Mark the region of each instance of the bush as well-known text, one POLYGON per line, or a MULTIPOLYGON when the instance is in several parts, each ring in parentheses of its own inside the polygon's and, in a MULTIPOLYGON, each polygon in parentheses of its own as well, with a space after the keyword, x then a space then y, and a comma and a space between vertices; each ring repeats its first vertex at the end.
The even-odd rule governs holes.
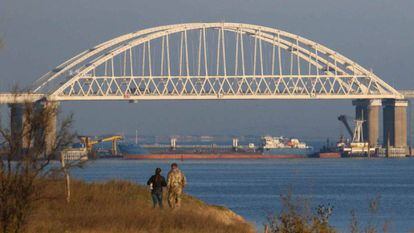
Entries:
POLYGON ((331 233, 336 232, 334 228, 329 225, 329 218, 332 214, 333 208, 331 205, 320 205, 313 211, 310 210, 307 199, 293 199, 292 195, 290 192, 286 195, 281 196, 282 209, 279 214, 269 215, 267 224, 265 226, 265 230, 269 233, 331 233))

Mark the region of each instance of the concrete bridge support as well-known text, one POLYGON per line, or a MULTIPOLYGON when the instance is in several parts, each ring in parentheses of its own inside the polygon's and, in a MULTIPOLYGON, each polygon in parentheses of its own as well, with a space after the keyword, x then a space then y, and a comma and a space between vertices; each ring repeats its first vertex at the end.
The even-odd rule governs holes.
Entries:
POLYGON ((355 118, 359 120, 364 120, 363 125, 363 140, 369 142, 370 147, 374 147, 378 145, 379 137, 379 117, 381 106, 382 105, 381 100, 374 99, 372 100, 357 100, 353 101, 353 105, 356 107, 355 118))
POLYGON ((54 151, 55 143, 56 143, 57 119, 58 112, 59 102, 44 102, 42 107, 44 108, 49 115, 47 118, 47 120, 45 132, 45 151, 47 155, 48 155, 54 151))
POLYGON ((26 133, 29 129, 29 125, 27 119, 27 114, 25 106, 25 104, 9 104, 11 114, 10 115, 10 135, 11 137, 12 149, 25 149, 29 148, 30 144, 30 140, 29 135, 26 133))
POLYGON ((27 149, 31 147, 35 143, 43 143, 36 140, 44 140, 44 153, 49 154, 53 151, 56 139, 57 115, 58 106, 58 102, 37 102, 32 105, 28 104, 11 104, 9 105, 11 113, 10 118, 11 141, 15 147, 23 149, 27 149), (34 114, 40 114, 44 115, 46 122, 39 122, 35 123, 31 122, 30 118, 34 119, 34 114), (32 130, 31 127, 34 125, 46 127, 43 129, 36 129, 32 130), (39 135, 30 135, 33 134, 41 134, 42 131, 44 133, 44 137, 40 137, 39 135), (31 108, 30 110, 27 108, 31 108))
POLYGON ((408 101, 404 100, 387 100, 383 102, 384 106, 383 112, 384 138, 384 146, 392 147, 396 149, 405 150, 407 149, 407 111, 408 101))

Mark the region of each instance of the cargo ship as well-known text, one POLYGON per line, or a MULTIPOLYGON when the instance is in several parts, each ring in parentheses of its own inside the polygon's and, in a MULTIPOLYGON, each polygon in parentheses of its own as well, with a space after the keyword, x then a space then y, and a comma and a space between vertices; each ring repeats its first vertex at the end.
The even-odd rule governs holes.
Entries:
POLYGON ((326 158, 330 159, 335 158, 340 158, 342 157, 342 153, 340 150, 340 146, 344 145, 344 141, 343 137, 340 137, 339 141, 335 144, 331 144, 329 139, 327 139, 326 144, 322 146, 318 152, 315 152, 308 157, 315 158, 326 158))
POLYGON ((313 152, 313 148, 294 138, 276 137, 266 136, 262 138, 261 146, 257 147, 252 143, 249 143, 248 146, 239 146, 233 142, 233 146, 219 146, 214 144, 210 146, 192 145, 188 145, 176 146, 175 141, 174 140, 173 146, 165 145, 151 145, 141 146, 137 144, 119 144, 119 150, 122 154, 124 159, 158 159, 175 160, 198 159, 269 159, 292 158, 305 158, 313 152))

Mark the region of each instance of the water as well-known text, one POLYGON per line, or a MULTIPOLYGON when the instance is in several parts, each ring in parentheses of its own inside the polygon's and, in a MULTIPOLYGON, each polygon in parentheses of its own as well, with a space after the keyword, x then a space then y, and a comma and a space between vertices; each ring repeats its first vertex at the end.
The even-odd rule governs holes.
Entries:
MULTIPOLYGON (((280 210, 279 194, 286 194, 290 189, 294 196, 309 199, 312 206, 323 203, 329 203, 334 206, 334 212, 330 222, 343 232, 348 232, 351 215, 351 210, 355 210, 359 219, 363 222, 383 223, 389 221, 389 232, 406 232, 414 230, 414 159, 311 159, 273 160, 187 161, 178 163, 187 176, 188 182, 187 192, 211 204, 226 206, 255 224, 260 230, 268 213, 280 210), (369 201, 378 196, 380 197, 379 213, 373 217, 368 210, 369 201)), ((161 167, 165 175, 168 170, 170 161, 109 160, 99 160, 91 162, 85 169, 77 169, 73 171, 75 177, 89 181, 104 181, 112 179, 127 179, 144 185, 156 167, 161 167)))

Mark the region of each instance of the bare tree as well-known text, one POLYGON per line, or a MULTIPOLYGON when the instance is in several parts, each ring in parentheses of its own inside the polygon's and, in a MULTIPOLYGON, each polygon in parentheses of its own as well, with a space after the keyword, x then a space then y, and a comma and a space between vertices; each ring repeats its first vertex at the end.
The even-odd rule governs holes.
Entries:
POLYGON ((61 172, 61 168, 50 161, 55 159, 61 149, 66 147, 74 140, 75 135, 72 131, 72 115, 61 121, 60 125, 56 131, 56 138, 50 139, 50 122, 56 119, 58 112, 56 107, 45 107, 40 103, 24 103, 19 106, 23 111, 25 122, 21 127, 12 127, 12 123, 5 127, 0 124, 0 140, 3 141, 3 148, 4 152, 0 162, 0 227, 3 232, 21 232, 34 207, 34 203, 42 198, 41 190, 45 183, 45 179, 51 175, 61 172))

